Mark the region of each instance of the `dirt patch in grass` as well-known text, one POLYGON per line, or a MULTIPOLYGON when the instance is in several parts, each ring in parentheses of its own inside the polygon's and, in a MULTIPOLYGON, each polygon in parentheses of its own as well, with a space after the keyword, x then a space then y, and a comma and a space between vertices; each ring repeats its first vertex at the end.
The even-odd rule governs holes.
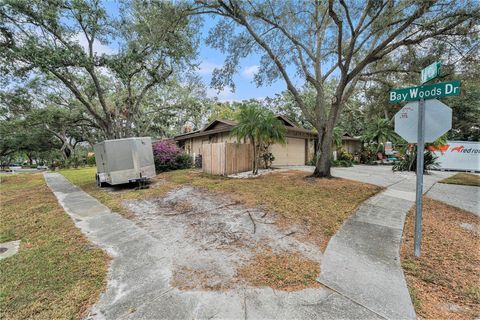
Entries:
POLYGON ((480 316, 480 235, 474 230, 469 230, 465 225, 479 227, 480 219, 474 215, 465 211, 425 197, 424 204, 422 244, 421 258, 413 257, 414 212, 414 208, 408 213, 405 225, 403 241, 401 250, 402 264, 415 308, 418 316, 430 319, 473 319, 480 316))
POLYGON ((101 250, 93 246, 74 225, 72 221, 59 205, 55 197, 47 187, 41 174, 20 174, 1 178, 0 197, 0 241, 21 240, 20 251, 15 255, 0 261, 0 319, 62 319, 83 318, 105 287, 108 262, 108 256, 101 250))
POLYGON ((261 287, 267 286, 277 290, 292 291, 301 290, 306 288, 321 287, 316 279, 320 273, 320 266, 318 262, 308 259, 303 256, 296 253, 275 253, 270 250, 266 250, 255 255, 253 259, 239 269, 237 275, 239 279, 245 281, 252 286, 261 287))
POLYGON ((151 199, 165 196, 167 192, 185 185, 190 185, 227 196, 232 200, 250 208, 258 208, 267 212, 276 213, 275 223, 286 230, 291 230, 294 226, 294 236, 303 241, 308 241, 317 245, 324 250, 330 238, 361 203, 381 190, 381 187, 344 179, 305 179, 308 173, 301 171, 278 172, 252 179, 235 179, 205 174, 197 170, 180 170, 162 173, 153 178, 149 189, 141 190, 134 190, 120 187, 99 189, 95 184, 95 177, 96 167, 79 169, 64 170, 60 171, 65 177, 114 211, 120 213, 128 218, 132 218, 132 213, 121 203, 131 200, 151 199))
POLYGON ((174 287, 176 287, 181 290, 199 290, 218 291, 230 289, 234 283, 233 281, 227 282, 224 281, 224 276, 218 273, 213 269, 195 269, 190 267, 184 266, 176 266, 174 270, 172 278, 170 284, 174 287))
MULTIPOLYGON (((275 225, 275 214, 256 209, 248 208, 224 195, 188 186, 169 191, 164 198, 125 201, 124 205, 134 213, 134 221, 156 238, 168 246, 163 255, 171 258, 173 262, 171 267, 172 277, 170 281, 171 285, 184 290, 219 290, 234 289, 245 284, 247 279, 237 276, 238 270, 254 261, 258 264, 262 259, 257 254, 267 248, 283 255, 295 257, 299 261, 315 261, 319 265, 322 255, 318 246, 294 238, 291 234, 275 225)), ((306 282, 302 284, 295 283, 285 289, 293 290, 317 285, 316 283, 306 282)), ((273 272, 280 271, 279 260, 263 261, 263 266, 272 266, 273 272)), ((308 274, 315 272, 310 269, 304 270, 305 264, 298 263, 293 272, 308 274)), ((294 275, 289 275, 283 280, 287 282, 293 279, 294 275)), ((312 275, 312 279, 317 278, 319 269, 315 269, 316 274, 312 275)))
POLYGON ((208 175, 192 170, 183 170, 162 174, 164 178, 172 183, 189 184, 226 195, 232 199, 248 207, 255 208, 260 208, 268 212, 277 213, 276 225, 290 230, 293 225, 297 226, 295 236, 316 244, 324 250, 330 238, 361 203, 381 190, 381 187, 344 179, 305 179, 308 173, 300 171, 279 172, 252 179, 234 179, 208 175))
POLYGON ((480 187, 480 175, 471 174, 467 173, 458 173, 454 175, 441 181, 440 182, 440 183, 453 184, 461 185, 474 186, 480 187))

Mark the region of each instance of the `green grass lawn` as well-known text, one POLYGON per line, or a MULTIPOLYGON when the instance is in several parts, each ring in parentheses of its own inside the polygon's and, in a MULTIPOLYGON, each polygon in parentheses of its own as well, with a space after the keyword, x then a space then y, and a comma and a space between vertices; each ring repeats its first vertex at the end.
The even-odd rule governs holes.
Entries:
POLYGON ((467 173, 458 173, 454 175, 439 182, 442 182, 440 183, 451 184, 464 185, 471 186, 475 186, 480 187, 480 175, 478 175, 467 173))
POLYGON ((344 179, 322 179, 306 180, 307 173, 298 171, 282 172, 262 176, 252 179, 234 179, 218 176, 207 175, 197 170, 180 170, 158 174, 153 180, 151 189, 142 190, 131 190, 125 189, 114 192, 98 188, 95 184, 95 168, 62 170, 61 172, 66 178, 113 210, 129 217, 130 213, 122 205, 123 200, 128 200, 161 197, 167 192, 183 185, 190 185, 218 193, 231 198, 248 207, 255 207, 260 206, 265 209, 279 214, 278 224, 284 226, 295 224, 301 224, 310 231, 311 240, 324 248, 330 238, 361 203, 381 190, 380 187, 344 179))
POLYGON ((109 259, 106 253, 92 245, 75 226, 73 222, 59 205, 55 197, 46 185, 42 174, 19 174, 1 177, 0 198, 0 242, 15 240, 21 240, 19 252, 15 255, 0 261, 0 319, 76 319, 83 318, 91 305, 97 301, 99 294, 104 290, 109 259))
POLYGON ((87 167, 85 168, 71 169, 61 170, 60 173, 66 177, 69 181, 78 186, 105 205, 114 211, 128 217, 132 216, 130 212, 122 206, 122 202, 126 200, 130 200, 147 198, 161 195, 177 186, 166 181, 158 181, 158 179, 153 179, 154 186, 148 189, 139 190, 129 189, 119 189, 113 192, 103 188, 99 188, 96 184, 95 177, 96 171, 96 167, 87 167))

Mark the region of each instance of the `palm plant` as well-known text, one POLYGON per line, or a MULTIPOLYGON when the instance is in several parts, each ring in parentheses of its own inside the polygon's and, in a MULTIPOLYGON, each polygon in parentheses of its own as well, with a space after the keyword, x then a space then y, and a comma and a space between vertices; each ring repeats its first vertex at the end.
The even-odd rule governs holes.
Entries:
POLYGON ((341 147, 342 145, 342 138, 344 133, 343 129, 339 127, 335 127, 333 131, 333 138, 332 136, 333 143, 336 148, 337 149, 341 147))
POLYGON ((232 129, 231 134, 237 138, 237 140, 248 139, 252 145, 253 149, 253 165, 252 174, 258 174, 258 155, 260 147, 265 144, 280 143, 285 143, 285 135, 286 131, 285 127, 280 120, 277 119, 272 112, 254 103, 249 103, 239 108, 240 110, 236 117, 237 125, 232 129))
POLYGON ((362 141, 369 143, 369 144, 374 143, 377 145, 377 152, 380 151, 381 145, 388 141, 395 141, 398 139, 398 135, 394 131, 392 121, 387 119, 381 118, 377 118, 368 124, 366 129, 362 137, 362 141))

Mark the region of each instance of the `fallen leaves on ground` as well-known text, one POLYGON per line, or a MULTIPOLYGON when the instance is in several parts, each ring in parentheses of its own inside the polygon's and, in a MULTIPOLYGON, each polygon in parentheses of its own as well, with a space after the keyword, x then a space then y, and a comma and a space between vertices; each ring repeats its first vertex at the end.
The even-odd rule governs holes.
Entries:
POLYGON ((405 224, 403 241, 401 250, 402 264, 415 308, 418 315, 423 318, 434 319, 473 319, 480 316, 480 237, 477 231, 462 228, 460 224, 467 224, 478 227, 480 226, 480 218, 473 214, 426 197, 424 201, 422 232, 421 257, 416 259, 413 254, 414 220, 415 220, 414 207, 409 211, 405 224))
POLYGON ((275 253, 270 250, 266 250, 257 254, 246 264, 239 269, 237 275, 238 279, 245 281, 249 284, 256 287, 270 287, 277 290, 290 291, 295 291, 315 287, 320 287, 320 285, 316 280, 320 273, 320 267, 319 263, 308 259, 297 253, 275 253))

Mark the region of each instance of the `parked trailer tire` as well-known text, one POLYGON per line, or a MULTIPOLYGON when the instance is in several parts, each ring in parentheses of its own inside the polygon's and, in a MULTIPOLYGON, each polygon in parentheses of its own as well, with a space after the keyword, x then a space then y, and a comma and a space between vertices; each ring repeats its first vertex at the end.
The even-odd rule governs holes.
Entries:
POLYGON ((98 174, 96 174, 96 185, 101 188, 106 186, 106 183, 105 182, 101 182, 98 174))

